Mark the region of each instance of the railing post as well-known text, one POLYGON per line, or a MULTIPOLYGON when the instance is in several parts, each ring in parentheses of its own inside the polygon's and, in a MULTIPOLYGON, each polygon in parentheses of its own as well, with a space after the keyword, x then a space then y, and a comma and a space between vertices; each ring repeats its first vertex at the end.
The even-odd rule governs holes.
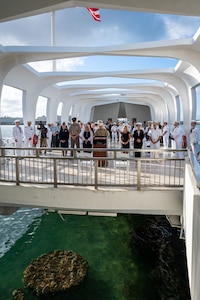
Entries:
POLYGON ((94 173, 95 179, 94 177, 95 183, 95 188, 97 191, 98 187, 98 160, 95 160, 94 163, 94 173))
POLYGON ((1 156, 4 157, 5 155, 5 149, 3 148, 1 148, 1 156))
POLYGON ((137 160, 137 190, 140 190, 141 188, 141 160, 137 160))
POLYGON ((16 185, 19 186, 19 181, 20 183, 19 176, 19 157, 17 157, 15 158, 16 162, 16 185))
POLYGON ((36 157, 39 158, 40 156, 40 151, 42 150, 36 149, 36 157))
POLYGON ((57 159, 53 159, 54 163, 54 188, 57 188, 57 159))

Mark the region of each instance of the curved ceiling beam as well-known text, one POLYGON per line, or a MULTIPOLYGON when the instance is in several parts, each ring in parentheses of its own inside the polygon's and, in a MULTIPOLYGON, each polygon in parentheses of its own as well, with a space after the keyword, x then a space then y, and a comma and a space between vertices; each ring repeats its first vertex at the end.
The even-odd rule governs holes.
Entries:
POLYGON ((33 1, 29 0, 18 0, 16 3, 11 0, 1 0, 0 22, 6 22, 4 21, 14 20, 18 18, 28 17, 34 15, 43 14, 54 10, 58 10, 77 6, 84 7, 97 7, 106 9, 110 9, 139 11, 159 13, 172 14, 192 15, 197 16, 200 14, 200 9, 198 0, 191 0, 189 6, 187 0, 178 0, 175 2, 172 0, 164 1, 154 0, 156 1, 140 0, 125 0, 121 1, 111 0, 94 0, 90 1, 86 0, 42 0, 44 1, 37 0, 33 1))
MULTIPOLYGON (((97 73, 81 73, 72 72, 72 74, 68 72, 57 72, 57 75, 51 73, 47 75, 47 73, 43 74, 43 76, 40 76, 34 72, 30 72, 32 70, 23 66, 17 66, 11 71, 9 73, 6 78, 5 83, 11 83, 15 86, 20 86, 21 89, 28 90, 27 101, 30 102, 30 95, 32 98, 31 102, 35 101, 36 102, 41 92, 48 86, 65 79, 66 81, 66 75, 70 80, 73 76, 73 80, 81 78, 85 78, 97 76, 97 73), (20 78, 16 75, 20 73, 21 74, 20 78), (25 79, 29 77, 29 81, 26 80, 25 79), (22 80, 23 76, 24 80, 22 80)), ((156 86, 157 85, 164 88, 167 86, 163 83, 153 83, 145 85, 148 86, 148 90, 151 91, 151 86, 156 86)), ((115 76, 122 76, 122 72, 114 72, 115 76)), ((106 91, 98 92, 95 93, 102 93, 106 94, 113 93, 113 91, 111 92, 106 91)), ((131 87, 134 91, 134 87, 136 84, 130 85, 124 85, 129 88, 131 87)), ((123 73, 123 77, 130 76, 130 72, 128 72, 128 76, 125 71, 123 73)), ((77 92, 77 85, 73 90, 72 86, 70 92, 75 91, 77 92)), ((123 91, 123 93, 131 94, 131 91, 123 91)), ((100 85, 101 88, 109 86, 107 85, 100 85)), ((88 93, 88 85, 85 93, 89 94, 88 93)), ((102 76, 102 73, 98 73, 98 76, 102 76)), ((121 93, 118 87, 117 93, 121 93)), ((50 88, 51 92, 50 94, 52 95, 52 88, 50 88)), ((95 89, 98 90, 98 84, 95 89)), ((81 92, 82 96, 83 96, 84 91, 81 92)), ((65 87, 66 91, 69 87, 65 87)), ((65 89, 63 86, 61 90, 65 89)), ((142 83, 141 86, 142 89, 142 83)), ((123 85, 120 86, 123 87, 123 85)), ((59 87, 56 88, 59 89, 59 87)), ((47 96, 49 95, 44 95, 47 96)), ((165 116, 166 118, 166 113, 165 116)))

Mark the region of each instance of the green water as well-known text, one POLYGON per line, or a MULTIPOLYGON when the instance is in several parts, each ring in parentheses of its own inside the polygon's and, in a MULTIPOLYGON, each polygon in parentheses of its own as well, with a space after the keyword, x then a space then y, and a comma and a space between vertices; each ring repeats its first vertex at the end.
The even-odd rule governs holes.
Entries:
MULTIPOLYGON (((67 298, 61 296, 53 297, 50 299, 90 300, 153 300, 158 299, 167 300, 167 298, 159 298, 156 293, 156 289, 160 282, 153 276, 150 278, 153 266, 151 259, 147 260, 141 256, 134 250, 132 232, 133 228, 141 225, 145 220, 145 216, 125 215, 120 215, 116 218, 106 217, 78 216, 66 216, 66 221, 61 220, 60 216, 55 213, 51 213, 42 215, 39 227, 37 217, 30 226, 28 230, 0 260, 0 300, 7 300, 12 299, 12 291, 18 288, 23 288, 22 278, 24 269, 33 259, 42 254, 56 249, 65 250, 72 250, 82 255, 89 262, 89 271, 88 276, 83 284, 71 293, 67 298)), ((179 285, 174 296, 171 300, 189 300, 187 283, 183 280, 185 269, 183 245, 181 241, 175 238, 176 248, 179 252, 179 262, 177 266, 180 270, 180 276, 179 285), (180 290, 185 290, 185 294, 181 292, 180 296, 180 290)), ((38 299, 30 294, 27 290, 24 296, 26 300, 38 299)))

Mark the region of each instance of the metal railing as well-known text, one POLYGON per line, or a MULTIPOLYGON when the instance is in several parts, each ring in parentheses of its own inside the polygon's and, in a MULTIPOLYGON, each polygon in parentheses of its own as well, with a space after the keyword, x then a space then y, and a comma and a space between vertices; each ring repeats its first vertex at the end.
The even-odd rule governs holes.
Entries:
MULTIPOLYGON (((184 184, 184 173, 185 159, 177 159, 175 155, 177 151, 173 150, 128 149, 124 152, 120 149, 103 149, 104 154, 102 154, 102 149, 90 149, 91 154, 83 152, 83 149, 75 149, 67 148, 68 156, 62 156, 63 148, 31 148, 34 154, 30 156, 24 156, 26 150, 30 148, 23 148, 21 156, 15 156, 13 152, 14 148, 0 148, 0 182, 11 183, 18 185, 23 184, 52 186, 56 188, 60 186, 92 186, 96 189, 100 187, 129 188, 139 189, 150 187, 165 187, 182 188, 184 184), (141 157, 135 157, 135 152, 141 152, 141 157), (86 154, 87 157, 80 156, 79 153, 86 154), (73 151, 73 157, 70 156, 71 151, 73 151)), ((185 156, 188 153, 184 150, 182 150, 185 156)))
MULTIPOLYGON (((197 188, 199 188, 200 190, 200 160, 199 162, 198 158, 196 158, 192 152, 193 151, 188 151, 188 159, 192 167, 193 172, 196 179, 197 184, 197 188)), ((198 152, 199 154, 199 151, 198 152)))

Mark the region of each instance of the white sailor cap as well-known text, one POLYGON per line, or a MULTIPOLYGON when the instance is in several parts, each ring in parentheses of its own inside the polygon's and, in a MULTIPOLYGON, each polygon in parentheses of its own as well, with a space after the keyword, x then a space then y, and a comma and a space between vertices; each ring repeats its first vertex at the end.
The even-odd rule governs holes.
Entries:
POLYGON ((97 123, 99 125, 103 125, 103 121, 102 120, 98 120, 97 123))
POLYGON ((142 126, 142 123, 141 122, 137 122, 136 125, 137 126, 138 125, 142 126))
POLYGON ((17 119, 13 122, 15 123, 20 122, 20 121, 21 120, 17 119))

